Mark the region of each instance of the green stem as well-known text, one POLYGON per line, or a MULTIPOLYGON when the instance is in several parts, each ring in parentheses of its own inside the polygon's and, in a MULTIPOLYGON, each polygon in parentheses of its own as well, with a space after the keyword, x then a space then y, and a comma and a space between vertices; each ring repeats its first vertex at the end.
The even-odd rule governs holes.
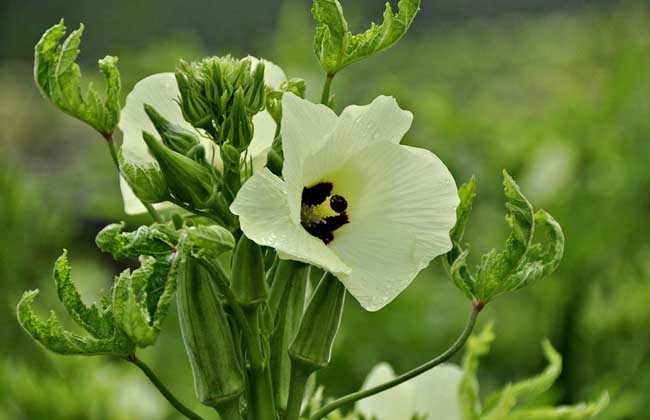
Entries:
POLYGON ((146 364, 135 356, 135 354, 126 359, 130 362, 138 367, 148 378, 152 383, 174 408, 186 417, 186 418, 194 420, 203 420, 203 418, 189 409, 179 401, 146 364))
POLYGON ((383 384, 342 397, 327 404, 319 410, 312 414, 309 420, 319 420, 331 412, 347 404, 352 403, 379 393, 396 386, 417 376, 441 364, 449 359, 460 350, 469 337, 475 325, 477 317, 483 307, 480 305, 474 305, 471 315, 464 329, 461 334, 453 344, 443 353, 431 360, 383 384))
MULTIPOLYGON (((112 133, 108 133, 103 135, 108 145, 111 157, 118 171, 118 173, 122 174, 119 164, 117 149, 115 143, 113 139, 112 133)), ((158 223, 164 222, 159 214, 152 205, 141 200, 140 200, 148 212, 154 220, 158 223)))
POLYGON ((307 383, 310 375, 312 374, 313 370, 307 368, 299 363, 292 363, 291 368, 290 386, 289 391, 286 415, 286 420, 295 420, 299 419, 307 383))
POLYGON ((328 73, 324 84, 321 99, 321 104, 323 104, 327 105, 329 101, 330 97, 330 93, 332 81, 335 75, 335 73, 328 73))

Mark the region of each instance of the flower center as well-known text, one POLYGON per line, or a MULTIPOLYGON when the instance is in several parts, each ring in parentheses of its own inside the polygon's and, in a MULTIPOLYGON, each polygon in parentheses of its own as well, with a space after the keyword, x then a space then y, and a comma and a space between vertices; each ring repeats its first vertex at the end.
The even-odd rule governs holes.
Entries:
POLYGON ((334 238, 333 232, 350 221, 346 212, 348 204, 345 198, 337 194, 332 195, 333 188, 333 184, 329 182, 322 182, 310 187, 304 187, 302 194, 301 217, 301 223, 307 232, 320 239, 326 244, 330 243, 334 238))

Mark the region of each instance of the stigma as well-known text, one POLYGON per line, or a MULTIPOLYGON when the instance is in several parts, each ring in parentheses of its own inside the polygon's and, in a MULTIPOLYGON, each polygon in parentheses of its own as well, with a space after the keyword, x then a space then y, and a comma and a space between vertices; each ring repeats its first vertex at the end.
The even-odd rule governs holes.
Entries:
POLYGON ((301 223, 307 232, 316 237, 322 240, 325 244, 329 244, 334 238, 334 231, 349 222, 347 211, 348 205, 347 201, 342 195, 332 194, 334 187, 332 183, 328 182, 322 182, 313 186, 304 188, 302 194, 301 217, 301 223))

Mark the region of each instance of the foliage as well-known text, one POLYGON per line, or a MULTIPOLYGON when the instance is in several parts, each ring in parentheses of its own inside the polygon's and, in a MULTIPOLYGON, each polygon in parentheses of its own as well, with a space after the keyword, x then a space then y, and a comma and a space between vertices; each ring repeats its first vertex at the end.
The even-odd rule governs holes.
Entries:
POLYGON ((506 171, 504 171, 504 190, 506 198, 506 207, 510 211, 506 219, 512 231, 506 241, 506 247, 501 253, 493 249, 482 257, 474 275, 467 267, 467 258, 469 251, 460 244, 475 196, 475 180, 472 176, 470 183, 462 185, 459 191, 461 203, 457 210, 457 224, 451 232, 453 247, 444 260, 450 275, 458 287, 472 300, 480 305, 485 305, 495 297, 501 294, 518 290, 550 274, 557 268, 564 252, 564 237, 561 227, 550 214, 541 209, 535 213, 531 204, 521 192, 519 187, 506 171), (547 246, 534 242, 536 224, 547 230, 548 242, 547 246))
POLYGON ((402 38, 410 26, 419 10, 420 0, 400 0, 398 4, 398 12, 394 13, 389 2, 387 2, 383 18, 383 22, 380 26, 373 23, 369 29, 362 33, 353 35, 348 29, 348 24, 343 13, 342 7, 338 0, 314 0, 312 8, 312 14, 316 24, 316 34, 314 42, 314 52, 320 61, 323 68, 328 74, 333 75, 345 67, 353 63, 367 58, 389 48, 402 38))
POLYGON ((118 123, 121 108, 120 99, 121 82, 119 73, 117 69, 117 58, 108 56, 99 61, 99 67, 106 81, 107 88, 105 101, 101 99, 90 84, 85 95, 82 91, 81 84, 81 72, 76 60, 79 53, 79 47, 84 28, 83 24, 69 35, 64 42, 60 43, 67 30, 62 19, 59 24, 55 25, 46 32, 36 46, 35 51, 34 78, 42 93, 63 111, 87 123, 105 136, 111 135, 118 123))

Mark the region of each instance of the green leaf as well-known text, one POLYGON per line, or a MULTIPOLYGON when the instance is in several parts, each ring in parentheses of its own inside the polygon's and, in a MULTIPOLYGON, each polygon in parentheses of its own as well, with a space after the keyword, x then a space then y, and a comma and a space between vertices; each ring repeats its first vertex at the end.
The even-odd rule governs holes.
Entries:
POLYGON ((92 84, 89 84, 84 95, 81 86, 81 72, 76 60, 79 53, 79 47, 84 28, 83 23, 78 29, 74 31, 61 43, 66 31, 63 19, 58 24, 46 31, 35 48, 34 78, 42 93, 52 101, 58 108, 72 116, 85 122, 105 136, 111 135, 119 122, 120 114, 120 96, 121 84, 120 77, 117 67, 117 57, 107 56, 99 62, 99 68, 104 77, 106 84, 105 99, 101 99, 93 88, 92 84))
POLYGON ((73 355, 113 355, 125 357, 133 353, 134 345, 120 329, 115 327, 110 302, 103 298, 100 306, 93 305, 89 307, 82 302, 79 294, 71 280, 66 252, 56 261, 54 273, 59 298, 74 321, 88 332, 88 336, 73 333, 64 329, 52 311, 47 321, 42 320, 32 309, 33 301, 39 290, 25 292, 17 307, 17 314, 20 324, 32 337, 36 341, 49 350, 60 354, 73 355))
POLYGON ((447 253, 443 259, 443 265, 456 285, 467 295, 469 299, 473 299, 473 286, 475 281, 473 275, 467 268, 466 259, 469 249, 465 250, 461 244, 464 234, 466 225, 472 210, 474 200, 476 196, 476 185, 475 178, 473 175, 469 181, 461 186, 459 190, 460 203, 456 211, 457 215, 456 224, 449 234, 452 241, 452 249, 447 253))
POLYGON ((478 380, 476 374, 479 364, 479 358, 487 354, 495 337, 493 330, 492 324, 486 325, 478 336, 472 335, 467 341, 465 354, 463 360, 463 366, 464 374, 459 385, 459 401, 462 414, 464 420, 473 420, 479 417, 481 409, 478 380))
POLYGON ((64 250, 63 254, 56 260, 53 275, 57 289, 57 294, 59 299, 72 319, 97 338, 109 338, 113 335, 114 331, 110 307, 99 307, 95 304, 87 307, 83 302, 81 297, 71 279, 71 270, 67 256, 67 250, 64 250))
POLYGON ((370 28, 362 33, 353 35, 348 29, 348 25, 345 19, 342 8, 338 0, 313 0, 312 14, 316 24, 316 31, 314 49, 325 71, 330 74, 334 74, 348 65, 379 53, 397 43, 407 31, 419 9, 420 0, 399 0, 398 5, 398 12, 394 13, 390 4, 387 1, 382 25, 371 24, 370 28))
POLYGON ((142 260, 142 266, 134 271, 126 270, 117 277, 113 291, 112 301, 115 321, 130 339, 139 347, 146 347, 151 345, 156 341, 176 290, 176 280, 178 268, 178 258, 174 258, 172 266, 166 265, 166 270, 161 270, 159 261, 152 257, 147 257, 142 260), (156 293, 157 298, 152 301, 149 296, 158 289, 162 289, 162 293, 156 293))
POLYGON ((609 396, 605 391, 597 401, 589 403, 582 403, 570 406, 549 407, 545 407, 517 410, 507 417, 505 420, 580 420, 594 418, 604 411, 609 404, 609 396))
POLYGON ((445 257, 444 263, 450 276, 458 287, 471 299, 484 305, 499 295, 517 290, 552 273, 558 266, 564 252, 564 237, 561 227, 550 214, 540 209, 536 214, 533 208, 509 174, 504 170, 504 189, 508 213, 506 219, 511 229, 504 250, 499 253, 495 248, 483 255, 475 274, 470 271, 467 262, 469 247, 465 249, 460 245, 475 194, 474 180, 460 188, 461 203, 457 211, 458 223, 451 233, 453 248, 445 257), (535 242, 536 227, 546 232, 546 243, 535 242))
POLYGON ((170 237, 161 230, 163 226, 151 225, 153 226, 141 226, 136 230, 132 232, 122 232, 125 227, 125 222, 108 225, 98 233, 95 240, 96 244, 102 251, 111 253, 116 260, 127 258, 137 258, 142 255, 161 257, 169 255, 174 250, 174 243, 170 237))
POLYGON ((509 212, 506 219, 512 231, 506 240, 506 245, 503 251, 498 252, 494 249, 482 256, 476 275, 476 293, 479 300, 487 302, 500 293, 513 290, 519 285, 514 282, 512 274, 518 272, 523 266, 528 249, 532 246, 534 235, 534 215, 532 206, 521 192, 518 186, 508 173, 504 171, 504 189, 506 200, 506 207, 509 212))
POLYGON ((502 400, 514 401, 515 403, 521 399, 533 397, 541 394, 549 389, 555 382, 562 370, 562 357, 553 347, 547 339, 542 345, 545 356, 548 362, 548 365, 543 372, 536 376, 511 384, 503 391, 498 392, 486 399, 485 410, 489 411, 494 407, 501 405, 502 400))
POLYGON ((192 257, 197 259, 212 260, 218 258, 220 255, 233 249, 235 245, 235 240, 231 232, 224 228, 218 225, 201 225, 189 227, 185 231, 187 237, 186 244, 186 248, 192 257))
POLYGON ((122 175, 137 197, 141 200, 147 203, 160 203, 169 199, 169 192, 166 180, 157 162, 153 162, 144 164, 138 164, 125 160, 121 149, 118 158, 121 175, 122 175))

